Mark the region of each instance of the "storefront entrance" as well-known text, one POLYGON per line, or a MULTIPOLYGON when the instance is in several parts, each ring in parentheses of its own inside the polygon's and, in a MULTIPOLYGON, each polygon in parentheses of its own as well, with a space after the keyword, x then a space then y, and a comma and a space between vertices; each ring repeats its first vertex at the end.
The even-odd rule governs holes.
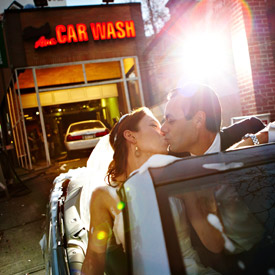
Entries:
POLYGON ((27 169, 49 166, 52 159, 60 158, 66 153, 64 145, 64 138, 67 128, 71 123, 84 120, 95 119, 100 120, 110 129, 121 115, 131 110, 144 105, 144 99, 141 84, 138 60, 136 56, 59 64, 15 69, 15 81, 11 85, 8 95, 9 106, 13 131, 15 147, 19 165, 27 169))

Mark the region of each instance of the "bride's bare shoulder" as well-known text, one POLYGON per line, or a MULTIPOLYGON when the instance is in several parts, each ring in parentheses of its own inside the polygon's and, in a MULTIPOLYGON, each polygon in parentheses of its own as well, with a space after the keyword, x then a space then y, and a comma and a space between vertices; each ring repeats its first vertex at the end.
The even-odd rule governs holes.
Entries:
POLYGON ((98 187, 93 191, 92 196, 92 200, 98 200, 102 201, 111 200, 111 201, 116 200, 117 196, 116 191, 116 189, 110 186, 109 186, 105 185, 107 186, 102 186, 98 187))

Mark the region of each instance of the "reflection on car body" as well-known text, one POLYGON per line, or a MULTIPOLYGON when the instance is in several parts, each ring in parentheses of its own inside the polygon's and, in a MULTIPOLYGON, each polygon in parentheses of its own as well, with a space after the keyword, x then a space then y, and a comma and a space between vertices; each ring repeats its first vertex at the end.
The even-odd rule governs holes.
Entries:
MULTIPOLYGON (((275 143, 244 149, 176 160, 162 167, 148 169, 142 173, 134 173, 125 183, 118 193, 125 204, 123 211, 125 237, 126 243, 126 262, 118 262, 118 268, 122 265, 127 268, 126 274, 272 274, 275 269, 275 173, 275 143), (219 212, 218 219, 223 227, 223 233, 225 240, 225 249, 220 253, 215 254, 207 250, 192 227, 185 214, 183 198, 185 194, 191 194, 195 192, 203 197, 210 190, 214 190, 219 212), (218 170, 217 166, 225 168, 218 170)), ((64 230, 67 223, 74 217, 66 214, 66 205, 68 201, 67 186, 64 182, 55 187, 51 195, 48 230, 46 237, 47 248, 45 252, 47 270, 52 269, 53 274, 62 269, 71 274, 80 270, 85 251, 77 246, 79 255, 77 264, 68 250, 69 246, 68 236, 64 230)), ((75 240, 85 243, 87 239, 75 234, 75 240)), ((75 195, 76 203, 79 198, 75 195)), ((117 274, 122 274, 119 270, 117 274)))

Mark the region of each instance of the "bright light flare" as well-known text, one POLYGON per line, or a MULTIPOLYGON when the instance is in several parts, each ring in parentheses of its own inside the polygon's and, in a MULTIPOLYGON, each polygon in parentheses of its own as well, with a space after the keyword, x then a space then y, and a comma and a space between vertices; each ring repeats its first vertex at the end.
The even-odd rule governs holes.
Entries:
POLYGON ((251 75, 251 66, 247 39, 246 34, 244 29, 243 29, 236 33, 232 36, 232 47, 234 55, 234 60, 237 70, 241 73, 245 73, 250 72, 251 75))
POLYGON ((99 240, 103 240, 107 238, 107 233, 104 231, 100 231, 97 235, 97 239, 99 240))
POLYGON ((117 205, 117 209, 119 210, 123 210, 125 206, 125 203, 122 201, 120 201, 117 205))
POLYGON ((215 33, 203 33, 199 34, 192 34, 187 36, 182 42, 182 46, 177 49, 177 53, 182 57, 180 61, 181 72, 183 70, 185 75, 188 74, 188 77, 192 79, 204 79, 208 77, 212 77, 222 70, 228 68, 228 63, 227 58, 229 49, 227 45, 227 41, 223 34, 215 33))

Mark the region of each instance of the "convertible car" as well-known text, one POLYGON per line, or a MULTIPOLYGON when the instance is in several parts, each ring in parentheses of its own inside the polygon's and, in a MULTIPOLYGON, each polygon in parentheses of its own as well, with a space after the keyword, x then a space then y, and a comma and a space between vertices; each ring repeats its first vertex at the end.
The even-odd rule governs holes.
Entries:
MULTIPOLYGON (((154 156, 125 182, 119 193, 123 212, 125 243, 125 252, 119 248, 115 251, 108 251, 106 258, 106 274, 262 274, 275 274, 275 143, 196 157, 176 158, 170 156, 159 162, 160 155, 154 156), (224 240, 224 249, 215 253, 208 250, 188 219, 184 202, 186 195, 197 196, 202 204, 206 201, 207 194, 214 194, 218 211, 218 215, 208 214, 207 219, 210 224, 222 233, 224 240)), ((42 242, 47 274, 81 274, 81 268, 87 247, 88 231, 81 215, 82 191, 85 184, 85 167, 77 177, 62 177, 56 180, 49 199, 47 228, 42 242)))

